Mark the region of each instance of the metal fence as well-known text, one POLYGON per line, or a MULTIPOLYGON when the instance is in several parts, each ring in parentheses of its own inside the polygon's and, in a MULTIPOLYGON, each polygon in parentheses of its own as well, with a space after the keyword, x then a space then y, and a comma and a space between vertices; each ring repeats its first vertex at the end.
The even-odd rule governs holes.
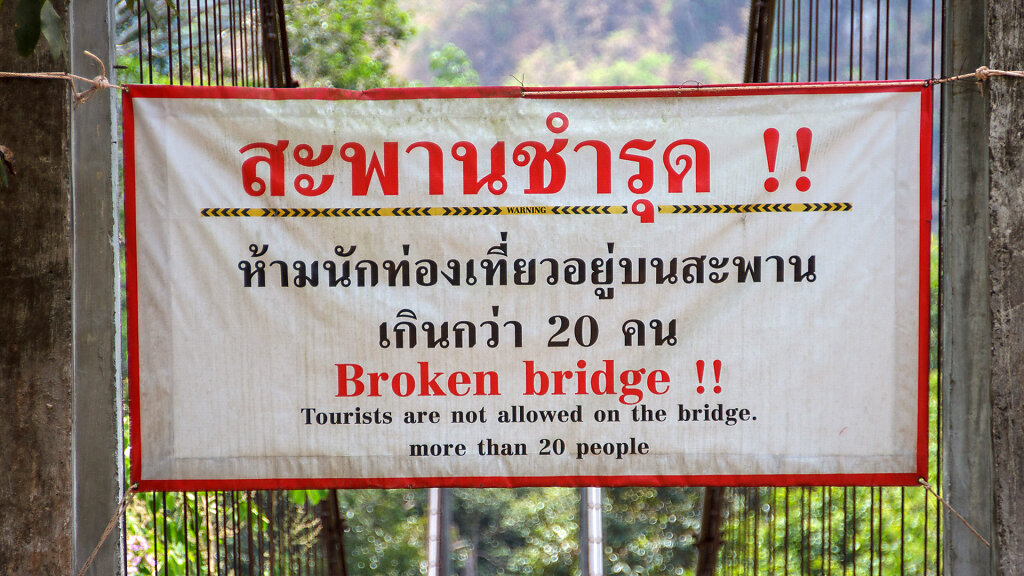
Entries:
POLYGON ((284 13, 283 0, 128 0, 117 4, 116 29, 119 52, 129 63, 121 62, 122 74, 128 82, 182 85, 212 85, 278 87, 292 86, 284 13))
MULTIPOLYGON (((604 490, 605 573, 628 573, 620 557, 633 553, 643 563, 645 552, 616 542, 614 535, 651 518, 645 538, 663 555, 661 572, 683 574, 942 574, 942 511, 940 502, 925 487, 897 488, 819 486, 775 488, 653 489, 646 496, 633 489, 604 490)), ((388 550, 418 550, 408 564, 418 571, 427 571, 426 491, 377 491, 377 504, 408 520, 415 534, 401 542, 390 540, 365 519, 381 512, 372 506, 352 510, 339 503, 338 492, 178 492, 140 494, 127 514, 124 536, 127 572, 145 574, 297 574, 400 573, 397 568, 379 565, 388 550), (344 552, 354 537, 378 554, 364 559, 344 552)), ((752 0, 747 61, 747 81, 822 82, 935 77, 938 66, 942 4, 937 0, 752 0)), ((282 0, 137 0, 119 7, 117 28, 121 50, 120 66, 131 82, 200 85, 291 86, 282 0)), ((941 447, 939 388, 932 377, 929 485, 940 486, 941 447)), ((576 558, 551 573, 578 571, 581 545, 572 544, 566 553, 576 558)), ((564 538, 578 537, 578 516, 568 511, 564 522, 577 527, 564 538)), ((560 498, 579 498, 574 490, 566 489, 560 498)))
POLYGON ((942 5, 934 0, 816 0, 753 0, 747 59, 748 76, 753 74, 754 81, 795 82, 823 82, 934 78, 939 67, 942 5))
MULTIPOLYGON (((942 574, 942 505, 929 489, 923 486, 907 488, 849 487, 750 488, 724 490, 722 548, 718 558, 719 574, 942 574)), ((811 0, 752 0, 745 74, 747 82, 852 82, 903 79, 933 79, 940 68, 942 0, 811 0)), ((941 400, 934 369, 937 354, 936 315, 932 314, 932 377, 930 396, 930 471, 926 482, 931 486, 941 486, 941 400)), ((933 155, 940 147, 937 137, 933 155)))

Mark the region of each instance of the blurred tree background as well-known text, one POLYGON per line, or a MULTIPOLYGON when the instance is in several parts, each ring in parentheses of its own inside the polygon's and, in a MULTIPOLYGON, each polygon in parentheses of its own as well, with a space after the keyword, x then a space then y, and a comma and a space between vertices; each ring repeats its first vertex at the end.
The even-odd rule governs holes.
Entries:
POLYGON ((330 86, 356 89, 407 84, 447 86, 516 84, 564 86, 581 85, 623 85, 740 82, 744 58, 747 2, 743 0, 637 0, 625 3, 613 0, 371 0, 289 0, 285 2, 294 74, 302 86, 330 86))
POLYGON ((363 89, 392 86, 402 83, 393 75, 389 62, 391 52, 413 36, 414 30, 410 14, 401 8, 397 0, 292 0, 285 2, 286 19, 293 74, 301 86, 326 86, 351 89, 363 89))
POLYGON ((505 85, 523 82, 535 86, 678 84, 686 82, 719 83, 742 81, 748 1, 742 0, 635 0, 628 2, 610 0, 450 0, 441 3, 429 0, 406 0, 402 3, 410 11, 418 33, 392 56, 395 73, 427 85, 432 79, 430 54, 449 41, 463 50, 477 71, 483 85, 505 85))

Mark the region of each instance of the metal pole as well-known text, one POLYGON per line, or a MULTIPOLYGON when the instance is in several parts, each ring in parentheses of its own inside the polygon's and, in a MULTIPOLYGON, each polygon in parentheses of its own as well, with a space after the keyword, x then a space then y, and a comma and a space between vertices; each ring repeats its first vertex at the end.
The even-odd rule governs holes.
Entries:
POLYGON ((586 487, 587 525, 587 555, 589 559, 588 566, 589 570, 587 576, 603 576, 603 532, 602 497, 601 488, 595 487, 586 487))
POLYGON ((767 82, 769 70, 776 5, 776 0, 752 0, 750 6, 747 39, 747 46, 744 71, 744 83, 760 83, 767 82))
POLYGON ((451 572, 450 552, 451 496, 449 488, 431 488, 428 492, 428 546, 427 553, 428 561, 427 572, 428 576, 448 576, 451 572))
POLYGON ((705 488, 700 537, 696 545, 698 553, 695 574, 699 576, 711 576, 716 572, 718 552, 722 544, 721 529, 722 510, 724 498, 724 489, 719 487, 705 488))

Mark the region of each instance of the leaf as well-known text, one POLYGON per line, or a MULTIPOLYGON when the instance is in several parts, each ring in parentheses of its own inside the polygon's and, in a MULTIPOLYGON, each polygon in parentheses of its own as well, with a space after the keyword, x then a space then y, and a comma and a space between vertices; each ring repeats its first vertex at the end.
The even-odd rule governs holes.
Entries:
POLYGON ((327 496, 327 490, 289 490, 289 498, 294 505, 301 506, 308 503, 310 505, 316 505, 327 496))
POLYGON ((66 45, 64 35, 64 28, 62 19, 58 14, 49 0, 45 0, 41 10, 41 21, 42 33, 49 45, 52 56, 57 60, 66 52, 66 45))
POLYGON ((19 54, 23 56, 29 56, 34 50, 38 42, 41 30, 41 12, 43 0, 19 0, 15 10, 15 39, 19 54))
POLYGON ((0 188, 6 188, 9 184, 9 179, 8 174, 13 175, 17 175, 13 165, 14 154, 10 149, 0 144, 0 188))
POLYGON ((289 498, 292 503, 299 506, 303 505, 306 501, 306 495, 304 490, 289 490, 288 493, 289 498))
POLYGON ((148 16, 154 23, 159 23, 161 17, 156 8, 151 0, 142 0, 142 3, 146 10, 148 16))
MULTIPOLYGON (((155 23, 159 22, 161 17, 157 9, 150 0, 141 0, 141 7, 145 9, 148 18, 155 23)), ((131 14, 135 15, 137 10, 136 6, 140 2, 137 0, 124 0, 124 2, 131 14)), ((170 9, 172 15, 176 15, 177 11, 175 7, 170 5, 165 1, 165 7, 170 9)), ((141 17, 141 8, 139 14, 141 17)))

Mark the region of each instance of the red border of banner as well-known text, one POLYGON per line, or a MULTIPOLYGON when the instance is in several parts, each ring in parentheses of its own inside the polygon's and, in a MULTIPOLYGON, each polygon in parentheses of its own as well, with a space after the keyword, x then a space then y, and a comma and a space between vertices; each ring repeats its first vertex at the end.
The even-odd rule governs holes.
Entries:
POLYGON ((479 87, 455 88, 392 88, 358 91, 323 88, 279 89, 236 87, 129 85, 123 95, 125 214, 125 235, 129 362, 130 480, 141 491, 366 488, 580 486, 884 486, 915 485, 928 475, 930 268, 931 217, 932 93, 930 82, 920 81, 849 82, 802 84, 722 85, 691 87, 656 86, 619 88, 597 87, 561 88, 479 87), (134 124, 133 99, 138 98, 203 98, 273 100, 384 100, 498 98, 675 98, 797 94, 837 94, 915 91, 921 93, 920 176, 920 210, 918 391, 916 472, 844 474, 589 476, 509 476, 374 478, 260 478, 163 480, 143 478, 140 410, 137 252, 135 203, 134 124))
POLYGON ((128 350, 129 372, 129 474, 132 484, 140 483, 141 473, 141 445, 140 390, 139 385, 140 373, 138 315, 137 242, 136 238, 135 173, 134 152, 135 148, 134 113, 131 98, 128 92, 124 92, 122 100, 123 130, 122 142, 124 158, 123 165, 125 233, 125 265, 126 273, 128 350))

